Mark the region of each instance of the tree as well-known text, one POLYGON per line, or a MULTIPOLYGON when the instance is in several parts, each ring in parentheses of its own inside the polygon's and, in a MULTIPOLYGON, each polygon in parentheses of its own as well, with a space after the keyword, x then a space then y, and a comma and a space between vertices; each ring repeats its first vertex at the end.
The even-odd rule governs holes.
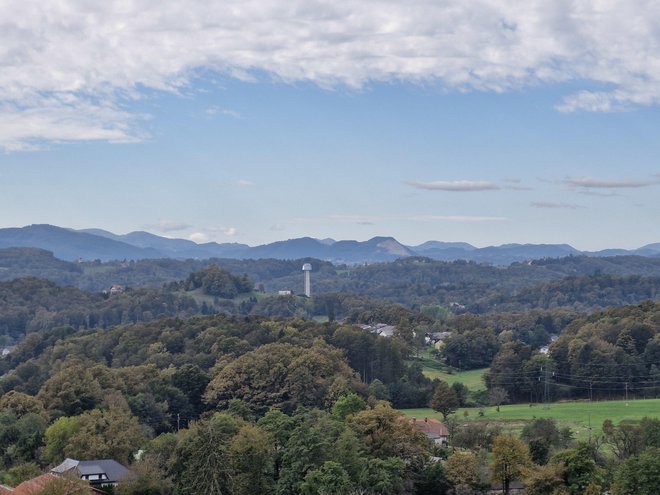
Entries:
POLYGON ((111 458, 123 463, 129 463, 134 453, 142 446, 146 439, 143 429, 139 424, 136 417, 125 411, 117 409, 106 411, 95 409, 76 417, 77 429, 68 439, 64 448, 64 453, 67 457, 80 458, 111 458))
POLYGON ((239 429, 239 420, 227 414, 217 413, 209 418, 192 423, 190 428, 180 441, 176 451, 176 462, 173 468, 173 477, 177 483, 177 492, 183 495, 212 494, 221 494, 230 493, 232 470, 228 457, 228 445, 239 429))
POLYGON ((256 493, 273 493, 274 455, 273 442, 270 435, 265 431, 257 426, 250 424, 245 424, 231 440, 228 451, 228 458, 232 471, 232 494, 237 495, 250 495, 256 493))
POLYGON ((19 418, 29 413, 34 413, 48 419, 48 416, 46 412, 42 401, 32 396, 12 390, 0 397, 0 412, 8 412, 19 418))
POLYGON ((459 403, 459 407, 465 407, 469 394, 469 390, 465 384, 458 382, 453 382, 451 387, 456 394, 459 403))
POLYGON ((54 476, 52 480, 46 483, 42 490, 38 492, 41 495, 91 495, 93 492, 88 482, 75 477, 65 476, 54 476))
POLYGON ((0 483, 15 487, 16 486, 25 481, 38 476, 43 472, 35 463, 26 463, 11 468, 4 472, 0 477, 0 483))
POLYGON ((538 418, 525 425, 521 434, 522 439, 528 443, 532 460, 538 464, 545 464, 551 447, 559 445, 561 441, 560 431, 557 428, 555 419, 547 418, 538 418))
POLYGON ((431 462, 426 465, 421 473, 419 478, 415 485, 414 495, 446 495, 451 487, 449 482, 445 474, 445 470, 441 462, 431 462))
POLYGON ((321 407, 327 390, 338 376, 343 376, 349 383, 354 379, 353 372, 344 360, 341 351, 317 340, 311 348, 278 343, 264 345, 241 356, 223 368, 210 382, 205 397, 208 404, 224 409, 230 399, 240 399, 250 404, 256 413, 263 413, 272 407, 292 410, 299 406, 314 406, 321 407))
POLYGON ((565 468, 563 464, 546 464, 548 465, 535 467, 529 470, 525 480, 525 488, 527 495, 555 495, 562 486, 568 491, 564 483, 565 468))
POLYGON ((651 448, 640 454, 632 457, 623 462, 616 471, 613 487, 613 491, 614 495, 656 495, 660 486, 660 449, 651 448))
POLYGON ((55 463, 66 457, 65 450, 71 437, 81 429, 77 417, 60 417, 53 424, 48 427, 44 434, 44 441, 45 445, 43 455, 44 459, 50 463, 55 463))
POLYGON ((158 465, 155 459, 147 457, 143 460, 131 466, 132 476, 118 485, 113 492, 117 495, 172 495, 174 487, 172 482, 158 465))
POLYGON ((339 463, 332 461, 326 461, 320 468, 309 472, 305 477, 304 481, 301 486, 301 493, 304 495, 339 495, 346 494, 351 486, 351 482, 347 473, 339 463))
POLYGON ((611 420, 605 420, 602 428, 605 435, 605 442, 611 446, 614 453, 621 461, 642 451, 644 446, 644 432, 640 426, 622 422, 620 422, 618 426, 614 426, 611 420))
POLYGON ((282 452, 282 464, 277 489, 278 493, 284 495, 300 493, 307 474, 320 468, 329 458, 331 451, 330 447, 334 441, 334 432, 329 422, 330 420, 327 413, 317 413, 299 416, 296 418, 299 422, 298 426, 292 431, 282 452))
POLYGON ((500 405, 509 401, 509 396, 508 391, 501 387, 495 387, 490 390, 488 396, 489 394, 489 401, 491 405, 495 405, 498 413, 500 410, 500 405))
POLYGON ((428 457, 429 442, 426 436, 417 429, 413 425, 407 418, 403 417, 386 403, 379 403, 373 409, 361 411, 348 419, 348 426, 355 432, 369 454, 382 459, 390 457, 398 457, 404 460, 410 468, 421 467, 428 457))
POLYGON ((432 398, 430 402, 430 407, 442 414, 444 419, 446 420, 449 414, 454 413, 459 406, 459 401, 455 392, 445 381, 439 381, 435 388, 432 398))
POLYGON ((47 410, 60 410, 64 415, 73 416, 94 408, 101 402, 103 396, 101 386, 91 373, 89 369, 81 364, 66 366, 60 371, 51 376, 44 384, 40 390, 37 397, 42 401, 47 410))
POLYGON ((454 487, 456 491, 460 491, 464 492, 468 490, 472 491, 481 485, 480 474, 480 464, 478 458, 473 452, 467 451, 455 450, 448 458, 445 465, 445 469, 446 477, 454 487))
POLYGON ((366 460, 365 466, 359 477, 359 484, 361 488, 369 493, 381 495, 397 495, 401 493, 405 483, 405 464, 403 460, 397 457, 390 457, 385 459, 372 458, 366 460))
POLYGON ((503 493, 509 495, 509 490, 510 482, 520 477, 531 464, 530 454, 527 445, 521 440, 509 435, 500 435, 494 439, 492 451, 493 459, 489 467, 490 479, 495 483, 501 482, 503 493))
POLYGON ((603 472, 594 459, 597 454, 593 446, 585 443, 579 443, 576 448, 562 451, 557 453, 550 459, 550 463, 562 463, 565 469, 564 476, 565 483, 572 495, 584 495, 590 486, 596 486, 602 484, 603 472))
POLYGON ((352 393, 339 398, 332 407, 332 415, 343 422, 346 418, 367 408, 365 401, 355 394, 352 393))

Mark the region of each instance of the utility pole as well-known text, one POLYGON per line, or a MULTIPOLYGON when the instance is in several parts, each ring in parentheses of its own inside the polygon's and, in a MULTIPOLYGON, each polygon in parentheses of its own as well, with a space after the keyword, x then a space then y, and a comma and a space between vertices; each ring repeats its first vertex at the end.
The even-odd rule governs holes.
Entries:
POLYGON ((544 372, 544 408, 548 408, 549 393, 549 389, 548 376, 549 370, 547 366, 545 368, 541 367, 541 372, 544 372))
POLYGON ((628 406, 628 382, 626 382, 625 385, 625 396, 626 406, 628 406))
POLYGON ((180 413, 177 413, 177 434, 180 430, 180 413))

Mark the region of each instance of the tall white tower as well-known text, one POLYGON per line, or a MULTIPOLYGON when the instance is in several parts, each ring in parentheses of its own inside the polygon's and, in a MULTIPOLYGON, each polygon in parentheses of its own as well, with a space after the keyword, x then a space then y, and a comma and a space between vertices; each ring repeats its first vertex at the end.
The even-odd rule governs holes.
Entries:
POLYGON ((307 297, 311 297, 311 279, 310 272, 312 271, 312 267, 310 263, 305 263, 302 268, 302 269, 304 273, 304 292, 307 297))

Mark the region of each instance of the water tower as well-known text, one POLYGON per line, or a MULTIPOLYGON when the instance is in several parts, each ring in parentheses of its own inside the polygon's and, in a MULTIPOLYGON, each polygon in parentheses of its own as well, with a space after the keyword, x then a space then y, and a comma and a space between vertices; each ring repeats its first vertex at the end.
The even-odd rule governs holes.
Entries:
POLYGON ((302 268, 302 269, 304 273, 304 292, 307 297, 311 297, 311 279, 310 272, 312 271, 312 267, 310 263, 305 263, 302 268))

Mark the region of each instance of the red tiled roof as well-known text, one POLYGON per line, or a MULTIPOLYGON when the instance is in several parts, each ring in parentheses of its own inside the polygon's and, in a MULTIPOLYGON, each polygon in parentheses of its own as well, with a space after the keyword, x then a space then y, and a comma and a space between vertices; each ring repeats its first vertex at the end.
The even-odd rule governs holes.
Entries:
MULTIPOLYGON (((49 482, 56 478, 56 475, 51 473, 47 473, 26 481, 20 484, 15 488, 7 491, 0 491, 0 495, 36 495, 42 491, 49 482)), ((99 493, 105 493, 102 491, 91 488, 90 486, 89 491, 90 494, 99 493)))
POLYGON ((446 426, 440 421, 436 419, 430 418, 424 418, 424 420, 418 420, 414 418, 412 420, 414 426, 420 430, 427 435, 442 436, 446 437, 449 436, 449 432, 446 426))
POLYGON ((45 486, 48 482, 55 478, 53 474, 47 473, 34 478, 30 479, 18 485, 11 493, 14 495, 33 495, 39 493, 45 486))

